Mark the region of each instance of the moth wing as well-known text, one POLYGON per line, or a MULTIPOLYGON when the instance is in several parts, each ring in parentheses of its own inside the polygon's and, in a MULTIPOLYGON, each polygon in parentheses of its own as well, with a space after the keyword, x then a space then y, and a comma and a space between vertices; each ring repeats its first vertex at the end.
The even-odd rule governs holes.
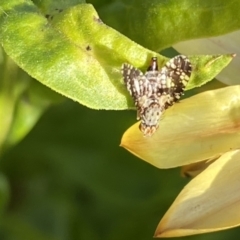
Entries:
POLYGON ((150 82, 142 72, 131 65, 124 63, 122 67, 122 73, 125 84, 131 96, 133 97, 135 105, 137 108, 137 119, 140 119, 142 114, 144 110, 148 104, 148 98, 146 94, 151 86, 150 82))
POLYGON ((191 64, 189 60, 186 56, 182 55, 179 55, 169 60, 161 70, 160 68, 158 79, 159 79, 158 83, 159 93, 169 95, 173 102, 177 101, 183 94, 185 88, 190 78, 192 70, 192 68, 191 64))
POLYGON ((141 71, 138 69, 129 64, 124 63, 122 67, 122 73, 125 84, 130 94, 134 99, 136 101, 138 98, 143 96, 145 92, 145 86, 146 88, 148 84, 149 85, 148 81, 141 71))

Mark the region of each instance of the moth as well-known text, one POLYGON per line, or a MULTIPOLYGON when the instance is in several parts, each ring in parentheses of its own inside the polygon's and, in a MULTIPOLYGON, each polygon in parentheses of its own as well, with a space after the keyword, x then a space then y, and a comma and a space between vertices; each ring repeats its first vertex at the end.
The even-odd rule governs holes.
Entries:
POLYGON ((161 116, 164 111, 178 101, 182 95, 191 75, 192 70, 192 66, 188 58, 183 55, 179 55, 169 60, 160 70, 158 67, 157 57, 152 57, 150 65, 145 73, 143 73, 138 69, 127 63, 122 64, 122 73, 125 85, 130 94, 133 98, 137 111, 137 120, 141 120, 139 127, 145 136, 151 136, 155 133, 159 126, 159 121, 161 116))

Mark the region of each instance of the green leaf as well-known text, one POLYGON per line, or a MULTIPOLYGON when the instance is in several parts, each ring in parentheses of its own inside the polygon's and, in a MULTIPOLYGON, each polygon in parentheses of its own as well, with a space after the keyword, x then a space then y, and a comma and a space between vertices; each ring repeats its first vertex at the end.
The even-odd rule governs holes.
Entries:
MULTIPOLYGON (((99 18, 91 4, 80 4, 70 8, 53 10, 54 14, 48 14, 46 17, 40 14, 36 6, 30 1, 26 0, 22 2, 21 9, 17 3, 13 4, 11 10, 5 0, 2 5, 4 8, 0 20, 1 41, 5 50, 18 65, 39 81, 57 92, 91 108, 98 109, 125 109, 134 107, 133 102, 127 91, 122 79, 121 71, 120 70, 123 63, 128 62, 134 66, 145 71, 148 66, 152 56, 158 56, 159 65, 162 66, 167 60, 167 58, 142 47, 104 24, 99 18)), ((224 56, 195 56, 191 58, 194 70, 192 81, 188 88, 191 88, 202 85, 213 78, 222 68, 228 64, 232 57, 228 55, 224 56)))
POLYGON ((189 57, 193 67, 193 72, 191 76, 191 79, 188 84, 185 90, 189 90, 193 88, 201 86, 206 83, 210 81, 217 75, 221 72, 221 70, 227 66, 235 55, 231 54, 227 55, 199 55, 191 56, 189 57))
POLYGON ((212 54, 216 53, 223 54, 227 52, 231 53, 231 52, 236 54, 236 56, 230 65, 220 73, 217 77, 217 79, 228 85, 235 85, 240 83, 239 79, 240 71, 239 64, 240 66, 240 57, 239 59, 240 51, 239 45, 240 35, 240 31, 236 31, 231 33, 223 35, 216 37, 200 39, 195 39, 182 42, 178 43, 173 46, 176 50, 185 54, 189 55, 206 54, 204 53, 212 54))
POLYGON ((51 104, 55 104, 60 102, 64 100, 64 98, 34 80, 32 80, 29 85, 28 89, 26 89, 18 100, 15 105, 14 116, 11 125, 10 129, 9 129, 7 138, 5 139, 4 148, 5 150, 15 144, 24 138, 29 131, 33 128, 39 119, 46 110, 51 104))
POLYGON ((60 10, 68 8, 78 4, 85 3, 87 2, 84 0, 70 0, 66 1, 52 0, 34 0, 32 1, 44 14, 48 14, 50 15, 58 13, 59 11, 60 10))
POLYGON ((39 15, 37 8, 32 4, 30 13, 29 7, 19 12, 11 12, 5 19, 2 29, 2 43, 7 53, 24 69, 31 75, 49 87, 70 98, 83 104, 96 109, 102 108, 107 109, 123 109, 127 108, 127 101, 125 96, 126 90, 121 78, 120 68, 123 62, 128 61, 134 61, 138 66, 147 61, 154 53, 145 49, 118 33, 101 22, 92 6, 87 4, 81 4, 73 8, 65 11, 59 14, 58 21, 62 21, 61 24, 54 22, 58 29, 48 22, 44 16, 39 15), (60 25, 65 31, 69 30, 70 37, 59 32, 60 25))
POLYGON ((0 156, 4 150, 5 150, 22 139, 31 129, 45 110, 50 104, 58 102, 62 100, 61 96, 48 89, 34 80, 17 66, 9 57, 7 57, 1 47, 0 49, 0 124, 1 128, 0 135, 0 156))
POLYGON ((1 128, 0 135, 0 154, 2 151, 2 147, 6 139, 14 117, 13 118, 15 108, 15 104, 17 100, 22 93, 27 87, 29 83, 30 78, 22 71, 18 67, 10 58, 5 55, 0 47, 1 60, 0 65, 1 72, 0 70, 0 124, 1 128))
POLYGON ((159 51, 176 43, 185 40, 195 38, 200 38, 221 35, 236 30, 240 28, 240 21, 239 14, 240 2, 233 0, 228 1, 222 0, 211 0, 207 1, 191 0, 170 0, 166 1, 152 0, 151 2, 144 0, 134 0, 130 1, 113 2, 111 5, 101 9, 100 14, 106 22, 110 24, 117 29, 144 46, 156 51, 159 51))

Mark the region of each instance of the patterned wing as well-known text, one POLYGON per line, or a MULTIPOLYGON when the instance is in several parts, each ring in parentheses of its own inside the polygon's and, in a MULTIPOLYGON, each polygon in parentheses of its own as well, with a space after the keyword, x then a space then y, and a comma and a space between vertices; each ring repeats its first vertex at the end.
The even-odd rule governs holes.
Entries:
POLYGON ((149 81, 141 71, 135 68, 132 65, 124 63, 122 67, 122 73, 125 84, 130 94, 133 98, 135 105, 137 108, 137 119, 141 119, 141 115, 145 108, 148 100, 146 94, 149 88, 149 81))
POLYGON ((171 59, 167 62, 165 66, 158 71, 157 57, 152 57, 151 63, 145 75, 145 76, 149 81, 151 85, 151 91, 149 91, 148 98, 149 105, 144 110, 141 116, 141 120, 140 129, 144 134, 146 136, 150 136, 158 129, 159 125, 159 121, 162 114, 167 108, 177 102, 183 93, 184 89, 187 84, 191 74, 192 68, 191 64, 188 58, 182 55, 180 55, 171 59))
POLYGON ((159 91, 162 94, 168 95, 169 99, 168 104, 171 105, 175 102, 179 100, 182 95, 191 75, 192 69, 191 63, 187 57, 183 55, 179 55, 169 60, 166 64, 159 72, 159 79, 158 83, 159 91))
POLYGON ((171 59, 167 62, 165 66, 158 71, 157 58, 155 57, 152 58, 151 63, 144 76, 141 71, 128 64, 123 64, 122 70, 123 78, 128 90, 133 98, 137 109, 138 115, 137 119, 141 119, 140 130, 143 132, 144 136, 151 136, 157 129, 159 125, 159 120, 162 114, 169 106, 173 105, 174 102, 178 101, 184 90, 190 77, 192 69, 191 64, 188 58, 182 55, 180 55, 171 59))
POLYGON ((134 68, 132 65, 124 63, 122 67, 122 73, 125 84, 130 94, 133 98, 136 104, 136 100, 143 95, 144 91, 144 83, 145 85, 147 80, 145 77, 142 72, 138 69, 134 68))

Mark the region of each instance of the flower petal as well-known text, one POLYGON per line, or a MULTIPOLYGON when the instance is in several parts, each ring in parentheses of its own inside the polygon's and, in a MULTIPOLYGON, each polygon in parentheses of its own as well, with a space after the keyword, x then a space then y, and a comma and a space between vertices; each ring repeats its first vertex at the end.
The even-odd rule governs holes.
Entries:
POLYGON ((223 154, 218 160, 213 163, 204 171, 191 181, 182 191, 159 223, 155 233, 155 237, 171 237, 191 235, 222 230, 234 227, 240 225, 240 174, 240 149, 223 154))
POLYGON ((208 160, 195 163, 183 166, 181 169, 181 176, 184 177, 191 177, 191 178, 195 177, 203 171, 219 157, 211 159, 208 160))
POLYGON ((218 54, 235 53, 238 55, 233 59, 232 63, 217 76, 217 79, 228 85, 239 84, 240 82, 239 76, 240 74, 240 67, 239 69, 240 61, 240 50, 239 46, 240 38, 240 31, 236 31, 231 33, 217 37, 201 39, 190 40, 178 43, 173 46, 176 50, 187 55, 194 54, 218 54))
POLYGON ((239 132, 240 124, 240 86, 232 86, 216 90, 204 92, 184 100, 171 107, 165 112, 163 117, 160 121, 160 126, 156 133, 151 137, 144 137, 138 128, 138 123, 129 128, 124 134, 121 141, 122 146, 137 156, 151 164, 159 168, 168 168, 180 166, 209 159, 220 155, 230 150, 239 148, 240 142, 240 136, 239 132))

